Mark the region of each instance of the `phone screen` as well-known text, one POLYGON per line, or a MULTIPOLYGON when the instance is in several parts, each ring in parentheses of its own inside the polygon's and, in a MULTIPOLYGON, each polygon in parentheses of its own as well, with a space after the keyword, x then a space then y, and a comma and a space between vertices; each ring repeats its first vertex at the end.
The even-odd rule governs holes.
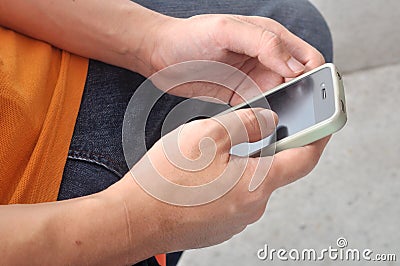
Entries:
MULTIPOLYGON (((242 156, 247 156, 254 153, 267 146, 310 127, 332 116, 335 110, 334 96, 332 76, 330 68, 324 68, 295 82, 267 96, 266 97, 271 109, 278 115, 279 121, 275 133, 268 137, 260 141, 253 143, 243 143, 232 147, 231 154, 242 156)), ((240 108, 248 108, 265 107, 265 99, 260 98, 240 108)))

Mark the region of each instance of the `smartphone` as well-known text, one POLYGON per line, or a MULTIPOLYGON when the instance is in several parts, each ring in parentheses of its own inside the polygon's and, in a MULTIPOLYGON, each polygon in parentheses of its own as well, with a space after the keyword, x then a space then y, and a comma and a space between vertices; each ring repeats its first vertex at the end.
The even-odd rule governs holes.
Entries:
POLYGON ((280 151, 287 149, 304 146, 329 135, 341 129, 345 124, 347 120, 344 89, 342 77, 337 69, 333 64, 327 63, 290 81, 279 86, 245 103, 235 106, 223 113, 245 108, 265 107, 265 99, 269 103, 270 109, 277 113, 279 118, 279 122, 274 133, 265 139, 252 143, 245 143, 239 144, 231 148, 231 154, 239 156, 270 156, 280 151))

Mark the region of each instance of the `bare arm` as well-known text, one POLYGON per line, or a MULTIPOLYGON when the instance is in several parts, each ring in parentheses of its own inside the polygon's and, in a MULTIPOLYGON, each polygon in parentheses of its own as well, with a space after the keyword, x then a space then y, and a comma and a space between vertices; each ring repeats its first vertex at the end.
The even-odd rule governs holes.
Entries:
POLYGON ((144 43, 149 44, 146 40, 146 34, 151 33, 154 26, 160 24, 166 17, 143 7, 128 0, 87 0, 83 1, 73 0, 43 0, 39 1, 33 0, 1 0, 0 5, 0 25, 7 27, 31 37, 45 41, 57 47, 85 57, 92 58, 141 73, 144 68, 143 61, 147 61, 140 56, 144 54, 143 49, 147 48, 144 43))
POLYGON ((7 265, 23 265, 28 262, 32 265, 125 265, 143 260, 160 252, 157 246, 159 233, 157 223, 153 223, 152 215, 145 210, 151 211, 152 207, 150 203, 144 204, 143 199, 146 195, 133 186, 133 181, 131 177, 127 177, 121 181, 105 191, 91 196, 60 202, 26 205, 16 205, 0 206, 0 232, 1 238, 0 251, 1 261, 7 265))
MULTIPOLYGON (((112 188, 92 196, 62 202, 28 205, 20 205, 0 206, 0 260, 7 265, 22 265, 28 262, 33 265, 63 264, 72 265, 86 264, 91 265, 105 264, 120 265, 137 262, 158 253, 156 245, 147 241, 156 239, 150 227, 150 218, 146 218, 146 225, 141 217, 152 217, 139 206, 144 206, 143 202, 135 207, 129 206, 129 218, 132 222, 128 221, 127 205, 133 202, 140 202, 139 196, 129 188, 129 203, 125 203, 127 198, 123 194, 126 188, 122 188, 120 182, 112 188)), ((14 30, 83 56, 93 58, 116 65, 134 70, 138 68, 140 50, 145 39, 144 32, 149 32, 153 26, 163 16, 127 0, 87 0, 83 1, 61 0, 57 1, 45 0, 0 0, 0 25, 14 30)))

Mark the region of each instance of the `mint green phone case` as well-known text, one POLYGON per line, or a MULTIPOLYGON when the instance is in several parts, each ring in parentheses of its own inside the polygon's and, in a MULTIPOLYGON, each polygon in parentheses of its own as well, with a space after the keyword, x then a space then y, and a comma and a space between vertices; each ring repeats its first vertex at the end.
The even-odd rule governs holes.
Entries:
MULTIPOLYGON (((292 148, 301 147, 334 133, 341 129, 345 124, 347 120, 345 96, 344 91, 343 80, 336 67, 332 63, 327 63, 292 80, 264 93, 262 97, 267 96, 303 78, 324 68, 330 68, 332 76, 335 106, 335 111, 331 117, 303 130, 292 135, 284 138, 271 145, 267 146, 260 150, 249 154, 249 156, 270 156, 280 151, 292 148)), ((248 103, 244 103, 230 109, 230 111, 239 109, 248 103)))

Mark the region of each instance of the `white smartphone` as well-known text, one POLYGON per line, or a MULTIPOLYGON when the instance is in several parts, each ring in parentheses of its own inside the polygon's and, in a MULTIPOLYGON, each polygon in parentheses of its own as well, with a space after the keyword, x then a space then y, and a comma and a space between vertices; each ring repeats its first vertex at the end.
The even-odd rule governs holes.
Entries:
POLYGON ((243 143, 232 147, 231 154, 239 156, 270 156, 278 152, 286 149, 304 146, 333 133, 341 129, 345 124, 347 120, 344 90, 342 78, 339 72, 333 64, 328 63, 321 66, 271 90, 245 103, 235 106, 223 113, 245 108, 265 107, 265 99, 269 102, 270 108, 279 116, 279 122, 274 134, 260 141, 253 143, 243 143))

